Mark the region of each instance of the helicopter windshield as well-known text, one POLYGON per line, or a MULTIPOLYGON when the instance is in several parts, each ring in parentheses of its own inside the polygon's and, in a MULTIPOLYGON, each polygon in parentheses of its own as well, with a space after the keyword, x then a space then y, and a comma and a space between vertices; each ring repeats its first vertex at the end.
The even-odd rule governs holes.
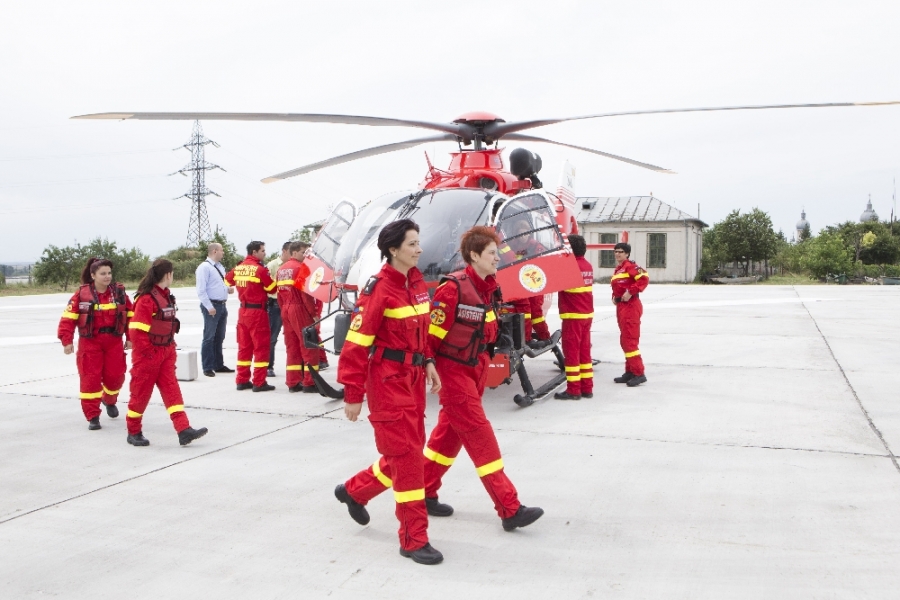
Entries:
POLYGON ((555 220, 555 216, 547 199, 539 192, 516 196, 505 203, 501 208, 496 221, 501 237, 515 253, 515 260, 505 262, 504 266, 531 259, 538 256, 559 250, 565 246, 555 220))
POLYGON ((348 202, 342 200, 333 210, 326 223, 316 239, 312 249, 316 256, 333 269, 335 257, 341 246, 341 242, 354 221, 356 210, 355 206, 348 202))
MULTIPOLYGON (((384 195, 361 208, 356 219, 347 231, 335 253, 334 265, 335 279, 339 282, 352 284, 357 282, 346 280, 352 268, 360 259, 365 251, 376 244, 378 232, 386 223, 405 218, 413 219, 420 226, 420 235, 423 251, 418 264, 427 281, 434 281, 464 266, 458 251, 460 236, 467 230, 477 224, 488 225, 489 215, 488 207, 493 196, 483 190, 456 188, 454 189, 424 190, 384 195)), ((359 274, 366 277, 375 273, 369 272, 359 274)))

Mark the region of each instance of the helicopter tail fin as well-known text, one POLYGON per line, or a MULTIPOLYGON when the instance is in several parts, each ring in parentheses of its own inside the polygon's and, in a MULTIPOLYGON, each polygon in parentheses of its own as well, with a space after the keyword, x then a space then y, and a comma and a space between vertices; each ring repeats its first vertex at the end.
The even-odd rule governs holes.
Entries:
POLYGON ((566 161, 560 174, 558 187, 556 195, 560 198, 566 207, 574 212, 574 208, 576 200, 574 191, 575 175, 576 171, 574 166, 570 162, 566 161))

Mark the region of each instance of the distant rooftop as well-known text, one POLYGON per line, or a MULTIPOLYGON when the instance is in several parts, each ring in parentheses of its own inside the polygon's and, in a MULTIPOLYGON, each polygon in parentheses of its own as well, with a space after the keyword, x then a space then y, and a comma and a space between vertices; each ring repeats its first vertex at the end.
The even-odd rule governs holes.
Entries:
POLYGON ((695 221, 706 227, 708 225, 697 218, 661 201, 653 196, 632 196, 628 197, 576 197, 576 222, 583 223, 636 221, 653 222, 678 221, 695 221))

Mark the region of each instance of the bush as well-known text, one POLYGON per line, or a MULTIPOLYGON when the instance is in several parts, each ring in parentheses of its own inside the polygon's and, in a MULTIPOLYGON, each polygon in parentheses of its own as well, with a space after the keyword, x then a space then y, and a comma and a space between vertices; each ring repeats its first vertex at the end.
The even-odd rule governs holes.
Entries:
POLYGON ((808 245, 808 253, 804 256, 803 265, 805 269, 809 271, 810 276, 814 278, 821 278, 831 274, 847 274, 853 270, 853 253, 844 243, 840 236, 823 232, 822 234, 805 242, 804 245, 808 245))
POLYGON ((67 291, 70 284, 76 287, 80 281, 80 274, 88 258, 92 256, 108 259, 113 262, 113 276, 116 281, 137 281, 144 275, 149 265, 149 257, 136 248, 119 250, 116 243, 104 238, 97 237, 86 246, 77 245, 61 248, 51 245, 45 249, 39 262, 34 265, 33 274, 35 282, 39 284, 57 284, 67 291))
POLYGON ((208 257, 208 245, 214 242, 222 245, 224 252, 222 263, 227 272, 243 259, 242 255, 238 254, 234 244, 230 242, 224 234, 217 230, 213 236, 213 240, 201 242, 200 248, 194 248, 183 246, 170 251, 157 258, 164 258, 170 260, 173 264, 173 273, 175 281, 188 282, 194 282, 196 268, 208 257))
POLYGON ((900 265, 884 265, 884 276, 889 277, 900 277, 900 265))

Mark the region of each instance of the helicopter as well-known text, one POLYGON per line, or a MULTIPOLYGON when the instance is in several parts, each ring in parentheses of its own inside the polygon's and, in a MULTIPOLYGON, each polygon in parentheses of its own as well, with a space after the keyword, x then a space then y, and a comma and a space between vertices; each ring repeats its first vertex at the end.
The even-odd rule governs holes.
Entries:
MULTIPOLYGON (((578 232, 573 188, 574 170, 566 166, 556 194, 546 192, 538 175, 542 167, 540 156, 521 147, 511 151, 509 169, 504 165, 500 140, 552 144, 604 157, 663 174, 676 174, 669 169, 603 151, 521 133, 526 130, 570 121, 651 114, 783 109, 852 107, 896 105, 899 101, 735 106, 641 110, 510 122, 490 112, 468 112, 448 123, 354 115, 292 113, 159 112, 113 112, 77 116, 72 119, 149 120, 221 120, 332 123, 429 129, 436 134, 359 150, 266 177, 261 182, 271 183, 344 163, 440 141, 455 141, 458 145, 447 169, 436 168, 426 154, 428 171, 417 189, 380 196, 359 208, 345 200, 334 207, 304 260, 310 274, 304 283, 304 291, 327 304, 337 300, 339 307, 321 319, 335 318, 335 334, 329 338, 338 354, 349 326, 349 316, 358 290, 381 265, 375 242, 382 226, 397 219, 412 218, 420 225, 423 251, 419 267, 432 289, 446 275, 464 267, 458 248, 459 236, 474 225, 494 226, 504 243, 516 250, 515 259, 501 265, 496 276, 507 302, 553 293, 581 285, 583 280, 566 237, 578 232)), ((527 406, 562 383, 565 375, 558 375, 536 390, 532 387, 524 367, 524 358, 554 351, 561 371, 563 364, 556 331, 549 346, 537 351, 526 344, 522 314, 504 315, 504 341, 489 367, 488 388, 511 382, 512 373, 518 374, 524 393, 513 398, 519 406, 527 406)), ((315 383, 323 395, 337 398, 341 395, 318 376, 315 383)), ((322 343, 313 327, 304 332, 307 345, 318 347, 322 343)), ((612 249, 612 244, 588 244, 589 249, 612 249)))

